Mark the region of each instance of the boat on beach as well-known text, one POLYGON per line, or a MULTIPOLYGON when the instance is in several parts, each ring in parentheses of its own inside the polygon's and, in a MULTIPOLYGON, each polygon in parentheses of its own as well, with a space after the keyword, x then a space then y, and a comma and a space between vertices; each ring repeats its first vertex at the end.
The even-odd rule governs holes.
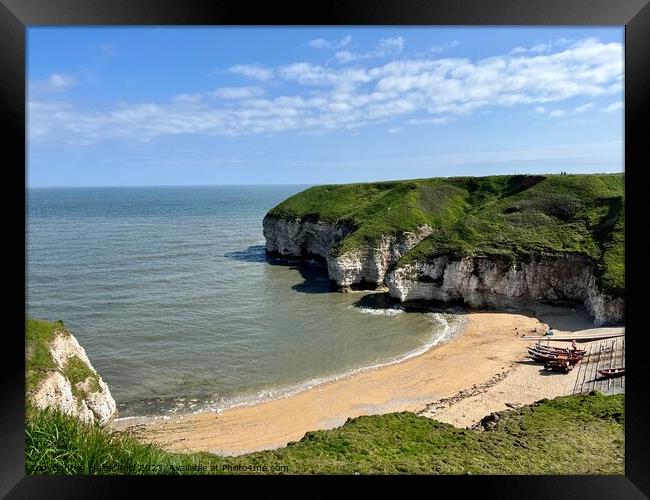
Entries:
POLYGON ((545 346, 540 344, 536 344, 535 346, 530 347, 530 348, 541 352, 545 352, 553 354, 570 354, 584 356, 587 352, 586 350, 562 348, 550 346, 545 346))
POLYGON ((546 363, 552 361, 567 361, 570 365, 574 365, 578 363, 584 356, 580 354, 566 353, 549 352, 545 352, 531 348, 529 348, 528 353, 529 357, 535 361, 540 362, 546 363))
POLYGON ((602 376, 606 378, 611 378, 623 376, 625 375, 625 370, 624 366, 619 368, 614 368, 610 369, 598 370, 598 373, 602 376))

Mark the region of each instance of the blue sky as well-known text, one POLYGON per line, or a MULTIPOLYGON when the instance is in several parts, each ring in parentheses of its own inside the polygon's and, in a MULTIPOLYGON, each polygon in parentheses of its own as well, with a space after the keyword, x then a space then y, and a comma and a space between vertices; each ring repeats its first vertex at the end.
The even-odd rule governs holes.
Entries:
POLYGON ((28 130, 27 184, 31 187, 253 184, 317 184, 444 176, 569 172, 614 172, 623 170, 623 28, 380 27, 302 28, 207 28, 129 27, 99 28, 29 27, 27 48, 28 130))

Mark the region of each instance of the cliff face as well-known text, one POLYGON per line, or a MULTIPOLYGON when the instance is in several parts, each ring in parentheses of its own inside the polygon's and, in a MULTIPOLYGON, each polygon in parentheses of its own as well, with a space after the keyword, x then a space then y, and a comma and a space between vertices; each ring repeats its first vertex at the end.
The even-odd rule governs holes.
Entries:
POLYGON ((335 255, 332 249, 351 232, 352 228, 344 223, 328 223, 285 219, 267 215, 263 222, 263 233, 266 239, 266 251, 284 256, 301 257, 318 256, 326 261, 329 277, 339 288, 344 289, 358 285, 365 285, 373 287, 383 284, 386 271, 392 266, 406 253, 431 233, 431 227, 423 225, 413 232, 404 232, 396 236, 382 236, 377 244, 335 255))
POLYGON ((437 257, 430 262, 419 262, 398 267, 387 273, 386 280, 390 294, 402 301, 416 300, 461 301, 473 307, 506 307, 532 300, 559 300, 583 303, 594 317, 594 324, 598 326, 610 323, 621 323, 624 318, 624 299, 604 295, 598 290, 592 262, 584 256, 573 254, 565 255, 532 257, 528 262, 509 262, 487 257, 466 257, 459 260, 453 260, 446 256, 437 257))
POLYGON ((624 322, 624 299, 601 293, 598 289, 592 260, 579 254, 552 255, 533 257, 527 262, 515 262, 485 257, 467 257, 457 260, 444 255, 429 261, 396 266, 398 260, 432 232, 432 228, 426 225, 420 226, 416 232, 405 232, 397 236, 384 236, 374 245, 333 256, 332 248, 350 232, 351 228, 338 224, 284 219, 267 215, 263 224, 267 252, 294 257, 321 256, 326 262, 330 279, 343 289, 361 284, 387 285, 391 296, 403 302, 415 300, 429 300, 447 302, 458 301, 474 307, 506 307, 532 300, 559 300, 583 303, 593 316, 595 326, 624 322))
POLYGON ((370 183, 314 186, 288 198, 270 210, 263 222, 267 252, 294 257, 318 256, 326 261, 330 279, 341 289, 388 286, 390 294, 402 301, 423 300, 463 302, 472 306, 506 307, 532 300, 555 300, 582 303, 592 312, 596 325, 623 322, 625 281, 624 250, 625 207, 623 174, 506 176, 436 178, 370 183))
POLYGON ((92 366, 84 350, 73 335, 65 329, 59 329, 54 332, 48 348, 56 368, 48 370, 38 388, 28 396, 38 408, 43 409, 49 407, 58 409, 63 413, 72 415, 87 423, 92 423, 96 422, 103 425, 114 419, 117 414, 116 404, 106 384, 92 366))

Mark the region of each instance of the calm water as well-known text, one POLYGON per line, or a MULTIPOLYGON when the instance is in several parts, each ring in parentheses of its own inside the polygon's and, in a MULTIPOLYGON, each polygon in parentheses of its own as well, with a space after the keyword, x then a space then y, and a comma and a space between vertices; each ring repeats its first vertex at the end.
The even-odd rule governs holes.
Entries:
POLYGON ((216 409, 287 394, 360 368, 393 361, 450 338, 457 324, 454 315, 428 312, 406 312, 385 302, 384 295, 366 292, 345 294, 331 292, 325 269, 315 264, 285 264, 265 258, 262 219, 268 209, 305 186, 34 189, 28 192, 27 233, 27 312, 30 316, 64 321, 76 336, 117 401, 121 417, 216 409))

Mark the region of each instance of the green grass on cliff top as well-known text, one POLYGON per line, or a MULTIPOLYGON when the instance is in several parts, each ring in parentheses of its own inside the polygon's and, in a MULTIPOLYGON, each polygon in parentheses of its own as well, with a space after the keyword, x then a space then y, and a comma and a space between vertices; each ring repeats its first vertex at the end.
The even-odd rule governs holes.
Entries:
POLYGON ((57 369, 56 364, 50 352, 49 345, 54 337, 56 331, 63 329, 63 322, 52 322, 36 319, 26 319, 25 328, 25 362, 26 391, 30 393, 36 390, 42 379, 51 371, 57 369))
POLYGON ((428 259, 444 254, 456 256, 475 255, 501 256, 506 259, 524 259, 533 254, 550 253, 580 253, 594 259, 601 290, 614 295, 622 295, 625 287, 624 272, 624 174, 619 174, 469 177, 440 178, 372 183, 316 186, 292 196, 272 209, 268 214, 279 217, 346 223, 352 230, 334 250, 336 255, 371 244, 382 235, 393 235, 414 230, 420 225, 428 224, 434 228, 434 233, 401 259, 399 264, 428 259))
POLYGON ((278 474, 277 466, 287 467, 280 473, 291 474, 551 474, 624 474, 624 396, 593 393, 540 401, 534 405, 504 412, 494 428, 484 431, 461 429, 407 412, 358 417, 333 430, 309 432, 299 441, 281 449, 227 458, 202 453, 190 454, 171 454, 151 444, 142 444, 129 434, 113 432, 95 425, 88 425, 56 412, 27 409, 25 462, 27 474, 193 474, 191 467, 204 466, 207 474, 278 474))

